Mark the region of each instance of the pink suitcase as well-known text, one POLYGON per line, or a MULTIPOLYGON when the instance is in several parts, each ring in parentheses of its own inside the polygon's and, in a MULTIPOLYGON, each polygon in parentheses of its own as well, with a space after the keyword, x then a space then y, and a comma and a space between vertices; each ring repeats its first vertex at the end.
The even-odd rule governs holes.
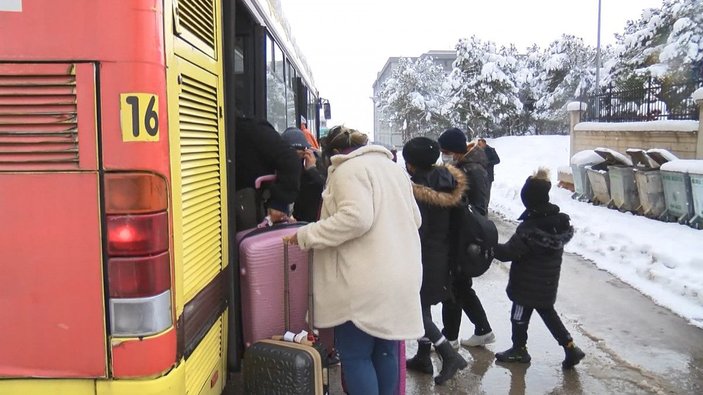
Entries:
MULTIPOLYGON (((264 228, 246 230, 236 234, 236 238, 239 248, 240 280, 242 305, 242 332, 245 350, 258 340, 269 339, 275 335, 282 335, 285 331, 284 291, 285 287, 283 264, 283 237, 294 234, 302 224, 290 224, 286 223, 264 228)), ((308 254, 295 246, 289 246, 289 260, 287 268, 289 279, 290 305, 290 330, 297 333, 307 328, 306 317, 308 306, 308 254)))

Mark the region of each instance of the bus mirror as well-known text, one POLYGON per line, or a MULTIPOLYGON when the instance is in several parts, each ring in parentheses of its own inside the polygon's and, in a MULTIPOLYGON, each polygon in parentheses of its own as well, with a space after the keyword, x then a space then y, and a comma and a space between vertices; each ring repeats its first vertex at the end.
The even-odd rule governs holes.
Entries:
POLYGON ((324 103, 323 104, 324 118, 327 120, 331 119, 331 107, 329 102, 326 102, 324 103))

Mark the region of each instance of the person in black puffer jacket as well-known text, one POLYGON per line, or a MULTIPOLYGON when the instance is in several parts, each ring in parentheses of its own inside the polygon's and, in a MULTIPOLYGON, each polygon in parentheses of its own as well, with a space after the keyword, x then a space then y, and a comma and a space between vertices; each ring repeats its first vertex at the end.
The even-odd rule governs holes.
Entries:
MULTIPOLYGON (((453 285, 454 298, 443 303, 442 308, 442 318, 444 326, 442 333, 457 350, 462 345, 469 347, 483 346, 494 342, 495 338, 486 313, 478 296, 472 287, 474 279, 452 267, 453 285), (470 338, 459 341, 458 337, 460 330, 462 310, 474 326, 474 333, 470 338)), ((461 170, 467 178, 468 187, 465 193, 466 198, 476 211, 485 216, 487 212, 488 196, 488 175, 485 167, 487 162, 485 154, 481 149, 472 144, 467 146, 466 135, 459 128, 451 128, 442 133, 438 140, 442 154, 442 159, 445 164, 453 164, 461 170)))
POLYGON ((501 261, 512 261, 507 288, 508 297, 513 303, 511 314, 513 346, 508 350, 496 354, 496 359, 501 362, 529 362, 531 358, 527 351, 527 330, 532 312, 536 310, 558 343, 564 348, 566 357, 562 363, 563 368, 570 368, 578 364, 585 354, 580 348, 576 347, 570 334, 563 324, 554 308, 557 294, 564 245, 572 238, 574 231, 568 215, 560 212, 559 207, 549 202, 549 192, 551 185, 548 169, 541 168, 533 175, 528 177, 521 191, 521 198, 526 209, 519 218, 522 222, 507 243, 498 245, 495 250, 495 258, 501 261))
POLYGON ((450 254, 451 235, 450 230, 450 217, 453 207, 460 205, 467 184, 465 175, 458 169, 452 166, 439 166, 435 164, 439 156, 439 146, 437 142, 425 137, 416 137, 406 143, 402 153, 413 184, 413 193, 418 205, 422 218, 422 224, 419 230, 421 245, 423 276, 420 294, 425 334, 418 342, 418 353, 405 363, 408 369, 430 374, 434 372, 430 357, 431 347, 433 343, 442 358, 442 368, 435 380, 435 384, 442 384, 453 377, 457 371, 466 367, 467 363, 450 344, 433 322, 431 314, 431 306, 451 299, 450 254))

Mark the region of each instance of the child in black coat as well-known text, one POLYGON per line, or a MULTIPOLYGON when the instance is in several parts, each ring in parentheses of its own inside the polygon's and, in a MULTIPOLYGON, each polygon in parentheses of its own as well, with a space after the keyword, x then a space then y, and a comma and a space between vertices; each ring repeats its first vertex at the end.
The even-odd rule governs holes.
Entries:
POLYGON ((501 261, 512 261, 507 289, 508 296, 513 303, 511 314, 513 346, 508 350, 496 354, 496 359, 501 362, 529 362, 531 358, 527 351, 527 331, 532 311, 536 310, 553 336, 564 349, 566 355, 562 365, 565 369, 577 365, 586 354, 574 344, 573 340, 554 308, 556 299, 564 246, 572 237, 574 231, 568 215, 561 213, 559 207, 549 202, 549 192, 551 185, 548 169, 541 168, 526 180, 521 192, 521 198, 526 209, 519 218, 522 222, 507 243, 498 245, 495 250, 495 258, 501 261))

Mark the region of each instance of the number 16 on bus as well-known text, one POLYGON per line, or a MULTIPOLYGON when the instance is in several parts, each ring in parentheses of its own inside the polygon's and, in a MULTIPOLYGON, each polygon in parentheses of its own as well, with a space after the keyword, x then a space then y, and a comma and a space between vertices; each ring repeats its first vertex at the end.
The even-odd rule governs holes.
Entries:
POLYGON ((120 95, 120 111, 122 138, 123 142, 152 142, 159 141, 158 95, 146 93, 124 93, 120 95))

